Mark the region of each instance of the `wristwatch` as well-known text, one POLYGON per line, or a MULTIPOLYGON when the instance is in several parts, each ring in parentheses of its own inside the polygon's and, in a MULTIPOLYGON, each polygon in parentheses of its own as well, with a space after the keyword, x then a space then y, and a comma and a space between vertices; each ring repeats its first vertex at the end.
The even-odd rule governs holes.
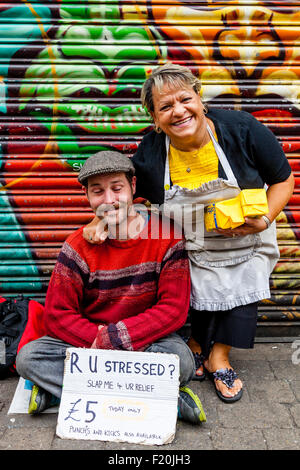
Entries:
POLYGON ((262 217, 265 222, 266 222, 267 228, 269 228, 271 224, 271 222, 269 218, 265 215, 262 216, 262 217))

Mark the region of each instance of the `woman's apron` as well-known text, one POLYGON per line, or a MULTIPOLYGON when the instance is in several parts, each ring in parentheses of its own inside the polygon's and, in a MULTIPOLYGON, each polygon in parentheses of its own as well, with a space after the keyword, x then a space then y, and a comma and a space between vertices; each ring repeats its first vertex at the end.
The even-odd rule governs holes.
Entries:
POLYGON ((185 224, 183 228, 190 262, 191 278, 191 306, 197 310, 207 310, 211 311, 228 310, 240 305, 244 305, 270 297, 269 278, 279 257, 276 235, 276 225, 275 220, 269 228, 260 233, 231 238, 211 232, 206 231, 204 223, 204 209, 209 203, 232 198, 239 194, 240 189, 226 156, 214 136, 208 124, 207 129, 212 140, 216 153, 226 175, 226 179, 219 178, 203 184, 196 189, 192 190, 175 185, 171 187, 168 155, 169 151, 170 140, 166 136, 166 161, 164 182, 165 192, 164 212, 169 216, 173 208, 184 207, 186 213, 192 213, 194 218, 197 222, 197 231, 193 230, 189 224, 185 224))

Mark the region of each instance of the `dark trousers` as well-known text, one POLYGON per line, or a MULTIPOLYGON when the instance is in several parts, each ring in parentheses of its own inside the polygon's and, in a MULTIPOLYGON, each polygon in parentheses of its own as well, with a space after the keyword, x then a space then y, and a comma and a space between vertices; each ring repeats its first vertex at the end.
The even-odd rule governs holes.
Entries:
POLYGON ((192 337, 200 344, 203 353, 207 358, 213 343, 219 343, 238 348, 248 349, 253 348, 256 331, 257 321, 258 302, 236 307, 231 310, 211 312, 213 311, 199 311, 192 309, 190 310, 191 332, 192 337))

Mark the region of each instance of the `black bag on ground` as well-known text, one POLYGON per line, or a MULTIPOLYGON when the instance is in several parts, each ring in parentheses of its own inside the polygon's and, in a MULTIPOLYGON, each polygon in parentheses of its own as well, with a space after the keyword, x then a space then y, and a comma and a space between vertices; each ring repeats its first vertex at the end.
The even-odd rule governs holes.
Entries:
POLYGON ((15 368, 14 366, 19 342, 25 329, 28 317, 28 308, 29 300, 22 295, 18 295, 20 296, 6 300, 0 304, 0 380, 5 378, 15 373, 15 368))

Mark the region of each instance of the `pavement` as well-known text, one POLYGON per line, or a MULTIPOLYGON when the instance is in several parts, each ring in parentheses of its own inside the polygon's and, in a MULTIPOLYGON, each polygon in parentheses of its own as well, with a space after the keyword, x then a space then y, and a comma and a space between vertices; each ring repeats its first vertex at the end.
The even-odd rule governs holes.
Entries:
MULTIPOLYGON (((133 456, 141 451, 144 456, 152 453, 183 454, 185 459, 189 459, 188 455, 206 450, 283 450, 288 451, 300 449, 300 339, 292 343, 256 343, 253 350, 232 349, 230 358, 232 365, 238 373, 244 384, 244 392, 241 400, 233 404, 224 404, 217 396, 212 382, 206 379, 203 383, 192 381, 189 386, 201 398, 208 421, 199 425, 193 425, 177 420, 176 436, 172 443, 161 446, 150 446, 111 442, 62 439, 56 435, 57 414, 43 414, 36 416, 21 414, 7 414, 19 377, 13 377, 0 381, 0 450, 87 450, 99 450, 98 457, 104 456, 109 464, 124 463, 121 459, 123 451, 126 456, 133 456)), ((137 468, 137 461, 128 461, 137 468)), ((147 461, 153 465, 158 462, 147 461)), ((188 464, 189 460, 180 463, 188 464)))

